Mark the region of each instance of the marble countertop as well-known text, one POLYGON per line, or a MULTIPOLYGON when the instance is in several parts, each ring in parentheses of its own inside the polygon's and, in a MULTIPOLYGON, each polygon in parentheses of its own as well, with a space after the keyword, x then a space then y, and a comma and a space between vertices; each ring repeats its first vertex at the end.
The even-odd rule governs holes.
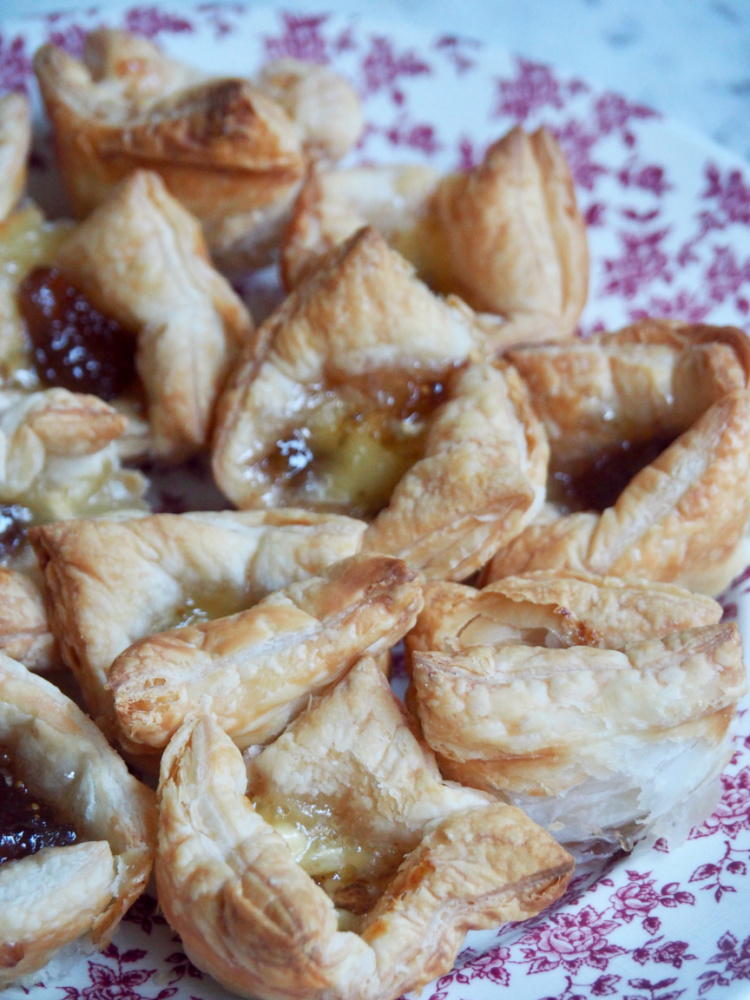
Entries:
MULTIPOLYGON (((512 51, 575 73, 593 84, 617 91, 630 99, 647 105, 695 129, 750 161, 750 2, 744 0, 643 0, 464 0, 377 0, 377 16, 431 25, 437 31, 493 40, 512 51)), ((0 25, 8 19, 35 13, 93 5, 72 0, 3 0, 0 25)), ((284 0, 285 9, 347 11, 372 17, 376 8, 370 0, 284 0)), ((180 3, 171 4, 179 12, 180 3)))

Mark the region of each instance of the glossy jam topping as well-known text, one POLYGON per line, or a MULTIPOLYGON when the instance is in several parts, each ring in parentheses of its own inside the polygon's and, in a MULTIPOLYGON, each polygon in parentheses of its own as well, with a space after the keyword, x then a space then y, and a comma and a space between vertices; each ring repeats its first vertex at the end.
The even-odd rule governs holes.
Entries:
POLYGON ((109 401, 119 396, 134 379, 135 338, 118 323, 103 314, 56 268, 38 267, 20 284, 18 302, 33 347, 34 363, 41 382, 48 387, 61 387, 71 391, 91 393, 109 401))
POLYGON ((397 382, 391 374, 376 371, 322 391, 297 424, 278 440, 262 464, 263 471, 276 483, 282 483, 288 500, 319 509, 335 511, 366 518, 374 517, 388 503, 395 484, 423 454, 429 416, 446 398, 448 387, 446 379, 430 379, 405 376, 397 382))
POLYGON ((549 486, 549 498, 567 512, 589 510, 601 512, 614 505, 619 496, 637 473, 650 464, 672 443, 673 438, 659 436, 640 442, 624 441, 597 456, 594 462, 583 468, 574 470, 552 467, 549 486))
POLYGON ((31 511, 26 507, 18 504, 0 505, 0 566, 4 563, 27 542, 27 531, 32 522, 33 516, 31 511))
POLYGON ((38 799, 15 774, 11 757, 6 751, 0 751, 0 864, 34 854, 46 847, 70 845, 78 839, 77 833, 71 825, 60 819, 51 807, 38 799))

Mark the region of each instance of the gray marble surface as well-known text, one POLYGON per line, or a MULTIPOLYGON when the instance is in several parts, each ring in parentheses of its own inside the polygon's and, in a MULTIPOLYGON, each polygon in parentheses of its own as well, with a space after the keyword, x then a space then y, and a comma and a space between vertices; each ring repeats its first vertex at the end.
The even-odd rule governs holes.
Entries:
MULTIPOLYGON (((695 129, 750 160, 750 0, 462 0, 282 0, 284 9, 346 11, 430 25, 440 31, 494 40, 512 51, 572 72, 587 80, 649 105, 695 129)), ((93 5, 72 0, 0 0, 0 21, 30 13, 93 5)), ((162 0, 163 5, 179 12, 180 0, 162 0)))

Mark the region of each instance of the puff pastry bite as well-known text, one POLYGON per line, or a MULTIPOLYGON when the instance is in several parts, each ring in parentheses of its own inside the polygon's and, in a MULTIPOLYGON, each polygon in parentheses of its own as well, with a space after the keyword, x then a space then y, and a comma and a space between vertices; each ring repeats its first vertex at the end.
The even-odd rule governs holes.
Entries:
POLYGON ((145 397, 152 452, 159 458, 178 461, 207 444, 214 403, 239 348, 253 329, 249 313, 226 280, 210 264, 199 225, 168 192, 158 175, 140 170, 132 174, 76 229, 57 251, 54 263, 69 282, 103 313, 122 327, 121 337, 130 341, 135 367, 145 397))
POLYGON ((62 658, 77 678, 91 715, 111 734, 115 728, 114 709, 105 682, 114 659, 139 639, 164 630, 226 616, 249 607, 270 593, 320 573, 328 566, 358 552, 365 525, 357 520, 290 509, 282 511, 210 512, 147 515, 128 511, 118 516, 60 522, 32 529, 30 536, 45 583, 51 627, 59 640, 62 658))
POLYGON ((314 172, 298 197, 282 250, 284 277, 292 285, 314 266, 316 257, 366 223, 375 226, 415 265, 421 278, 439 291, 457 293, 475 310, 502 315, 507 322, 495 331, 500 346, 572 336, 586 300, 589 268, 585 223, 577 208, 573 184, 564 156, 555 139, 543 128, 529 135, 518 126, 490 146, 481 164, 471 170, 438 178, 430 169, 404 165, 314 172))
POLYGON ((78 215, 85 215, 106 197, 112 187, 134 169, 156 170, 172 193, 202 222, 212 254, 227 263, 263 263, 275 244, 302 179, 311 149, 322 149, 334 156, 358 137, 361 123, 357 99, 348 85, 324 68, 306 70, 296 64, 269 68, 259 86, 246 79, 210 77, 165 56, 151 42, 121 32, 103 29, 89 34, 81 62, 49 44, 38 50, 34 64, 46 110, 52 124, 61 173, 78 215), (350 126, 332 127, 310 110, 310 99, 322 95, 332 102, 326 109, 327 121, 334 121, 339 113, 350 126))
POLYGON ((240 748, 273 738, 307 703, 310 696, 338 680, 365 651, 375 655, 388 651, 411 628, 422 605, 421 579, 400 560, 378 555, 357 555, 330 566, 324 573, 270 594, 253 607, 235 614, 152 635, 132 645, 115 660, 107 677, 120 727, 133 749, 148 753, 161 750, 191 711, 211 711, 240 748))
POLYGON ((631 575, 672 582, 711 595, 719 593, 748 562, 746 526, 750 512, 750 412, 748 339, 742 330, 647 320, 615 333, 569 344, 522 348, 509 355, 528 385, 535 408, 544 423, 551 447, 546 507, 537 520, 496 554, 485 577, 487 581, 527 570, 550 568, 581 568, 598 574, 631 575))
POLYGON ((4 220, 17 203, 25 187, 26 179, 27 161, 31 142, 31 119, 29 103, 23 94, 8 94, 0 98, 0 220, 4 220))
POLYGON ((732 753, 729 727, 738 701, 746 689, 741 640, 735 624, 718 624, 722 610, 716 602, 670 585, 592 577, 578 573, 538 572, 504 579, 481 591, 439 582, 426 587, 425 611, 410 637, 412 681, 409 697, 445 776, 491 792, 520 807, 583 857, 633 845, 639 838, 669 836, 671 845, 709 812, 719 793, 717 777, 732 753))
POLYGON ((187 721, 174 737, 163 757, 160 785, 160 826, 156 874, 161 905, 192 961, 242 997, 391 1000, 449 970, 467 929, 531 917, 560 896, 572 872, 572 858, 520 812, 478 792, 443 783, 429 751, 416 739, 378 668, 366 658, 328 695, 314 703, 276 742, 249 760, 247 775, 239 752, 210 715, 187 721))
POLYGON ((97 728, 61 691, 0 653, 0 778, 4 792, 2 808, 4 817, 0 874, 0 987, 21 980, 42 968, 59 950, 77 939, 100 948, 111 939, 122 916, 145 888, 152 865, 156 834, 156 812, 153 792, 130 775, 124 763, 97 728))
POLYGON ((371 229, 362 229, 345 243, 263 324, 218 405, 212 465, 218 485, 237 506, 294 504, 343 511, 373 520, 364 539, 365 548, 402 557, 429 576, 468 576, 532 517, 543 501, 547 448, 543 429, 530 407, 524 385, 508 365, 466 361, 488 350, 470 312, 454 301, 439 299, 414 277, 408 264, 371 229))

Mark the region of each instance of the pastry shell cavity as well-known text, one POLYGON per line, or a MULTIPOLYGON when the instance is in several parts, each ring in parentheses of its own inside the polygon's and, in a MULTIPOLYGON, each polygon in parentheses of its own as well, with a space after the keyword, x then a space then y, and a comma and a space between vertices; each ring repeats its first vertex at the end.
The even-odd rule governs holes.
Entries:
POLYGON ((246 308, 227 282, 210 264, 198 222, 170 195, 157 174, 141 171, 131 174, 71 235, 57 251, 55 262, 72 283, 98 307, 136 337, 136 367, 145 395, 153 454, 163 459, 180 460, 201 449, 208 441, 214 403, 241 346, 251 333, 252 323, 246 308))
POLYGON ((352 519, 288 509, 283 511, 195 512, 180 515, 124 513, 117 516, 61 522, 32 529, 30 535, 44 579, 51 628, 58 638, 62 658, 75 674, 92 715, 111 734, 116 728, 112 698, 106 690, 107 675, 115 658, 136 641, 184 620, 197 620, 211 612, 220 616, 248 607, 270 593, 323 571, 326 566, 352 555, 360 548, 364 523, 352 519))
POLYGON ((336 157, 358 137, 361 126, 360 104, 350 86, 325 67, 308 67, 289 59, 270 66, 257 84, 246 79, 210 77, 165 56, 152 42, 118 31, 100 29, 88 35, 82 62, 49 44, 41 47, 34 64, 47 113, 52 123, 59 167, 77 213, 84 216, 105 198, 111 189, 135 168, 158 171, 169 189, 201 222, 213 256, 227 266, 263 264, 268 261, 300 185, 310 154, 336 157), (328 101, 326 118, 310 104, 323 98, 328 101))
MULTIPOLYGON (((543 500, 547 450, 543 429, 530 408, 524 386, 508 366, 477 363, 463 372, 457 370, 469 359, 489 352, 470 311, 455 301, 439 299, 414 277, 408 264, 372 229, 362 229, 335 251, 262 326, 219 402, 213 452, 213 472, 222 491, 239 506, 305 503, 335 506, 339 499, 326 476, 335 481, 347 449, 341 446, 333 453, 332 468, 316 478, 313 441, 313 483, 275 475, 269 465, 282 438, 304 437, 308 417, 321 398, 327 403, 343 399, 348 386, 357 379, 374 393, 389 381, 402 385, 413 379, 450 381, 449 401, 425 420, 424 458, 406 472, 393 495, 394 509, 385 508, 368 531, 365 547, 406 558, 426 574, 468 576, 533 516, 543 500)), ((363 479, 379 466, 374 459, 363 469, 363 479)), ((381 489, 383 476, 380 468, 376 488, 381 489)))
MULTIPOLYGON (((750 475, 750 393, 748 389, 748 339, 737 329, 686 325, 664 321, 646 321, 616 333, 573 344, 523 348, 509 355, 530 388, 532 401, 546 427, 550 445, 550 469, 593 470, 599 455, 623 454, 622 441, 638 446, 671 441, 655 459, 634 474, 613 504, 598 512, 590 510, 567 512, 548 489, 548 504, 535 521, 495 555, 484 577, 485 582, 533 569, 578 568, 601 575, 634 576, 669 582, 712 595, 720 593, 747 563, 746 529, 750 510, 750 494, 745 486, 750 475)), ((607 472, 596 473, 604 481, 607 472)))
POLYGON ((91 720, 55 687, 0 653, 0 744, 10 752, 19 775, 29 789, 65 815, 85 840, 72 846, 47 848, 36 854, 0 865, 0 985, 6 985, 41 969, 60 948, 83 936, 101 948, 111 939, 121 918, 145 888, 151 870, 156 836, 156 811, 153 793, 129 774, 126 766, 91 720))
POLYGON ((8 94, 0 98, 0 220, 5 219, 17 203, 25 188, 28 156, 31 143, 31 117, 28 99, 23 94, 8 94))
MULTIPOLYGON (((653 634, 616 648, 574 642, 576 638, 542 627, 512 635, 507 627, 508 611, 504 580, 494 595, 465 596, 454 636, 418 629, 412 660, 413 689, 409 697, 419 716, 425 738, 436 753, 445 776, 490 791, 524 809, 563 842, 584 852, 630 847, 636 839, 668 836, 672 844, 685 836, 692 825, 709 812, 719 793, 717 778, 732 752, 729 728, 738 701, 747 689, 740 634, 733 622, 680 629, 663 633, 670 615, 656 610, 653 634), (485 607, 489 625, 469 631, 471 604, 477 614, 485 607), (421 649, 431 640, 439 651, 421 649), (471 644, 485 637, 491 645, 471 644)), ((635 636, 647 634, 650 612, 633 614, 633 590, 640 587, 646 600, 648 584, 600 582, 609 604, 613 598, 633 621, 635 636)), ((685 616, 701 620, 701 601, 686 595, 685 616)), ((656 590, 654 602, 668 609, 676 592, 656 590)), ((506 582, 511 596, 526 579, 521 576, 506 582)), ((517 620, 531 622, 533 607, 521 607, 517 620)), ((531 575, 536 590, 543 581, 541 574, 531 575)), ((705 603, 702 620, 713 617, 705 603)), ((543 603, 544 586, 535 601, 543 603)), ((570 609, 575 623, 575 599, 570 609)), ((549 584, 553 596, 559 585, 549 584)))
POLYGON ((570 857, 521 813, 476 792, 443 784, 428 752, 413 736, 376 665, 365 659, 326 697, 318 701, 269 748, 250 760, 250 786, 239 751, 210 716, 188 720, 174 737, 163 757, 160 785, 160 830, 156 873, 161 905, 192 961, 242 996, 389 1000, 448 971, 468 929, 532 916, 560 896, 573 870, 570 857), (301 808, 311 806, 323 825, 314 831, 335 854, 349 836, 365 846, 371 833, 386 864, 376 905, 356 920, 356 931, 339 931, 335 903, 295 859, 295 847, 266 819, 255 793, 267 754, 269 777, 292 802, 301 785, 301 808), (385 811, 352 807, 373 794, 385 811))
POLYGON ((229 616, 156 634, 135 643, 115 660, 107 678, 120 726, 129 747, 147 753, 161 750, 188 715, 195 711, 211 711, 240 748, 275 737, 307 703, 311 695, 324 689, 345 674, 362 654, 387 652, 411 628, 422 605, 421 579, 401 561, 383 555, 357 555, 331 566, 324 573, 269 595, 250 609, 229 616))
POLYGON ((365 223, 377 227, 415 265, 421 278, 439 291, 459 294, 474 310, 502 315, 508 322, 496 331, 498 346, 571 337, 586 300, 589 265, 585 223, 577 208, 573 184, 565 158, 553 136, 543 128, 529 135, 518 126, 490 146, 480 164, 466 171, 439 178, 426 168, 404 165, 314 172, 298 196, 282 249, 285 279, 293 284, 312 268, 318 255, 365 223))

